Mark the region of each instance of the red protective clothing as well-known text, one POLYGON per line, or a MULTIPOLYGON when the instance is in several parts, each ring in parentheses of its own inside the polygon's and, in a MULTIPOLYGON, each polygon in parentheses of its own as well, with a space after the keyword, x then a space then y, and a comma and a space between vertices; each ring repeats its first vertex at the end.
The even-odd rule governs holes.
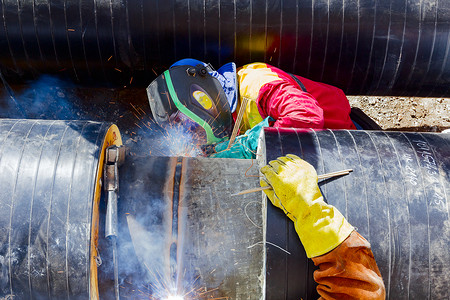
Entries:
POLYGON ((323 128, 338 129, 356 129, 349 116, 350 112, 350 106, 348 100, 342 90, 326 84, 312 81, 302 77, 296 76, 306 89, 306 93, 289 74, 275 67, 262 63, 253 63, 244 66, 237 71, 240 97, 247 97, 252 103, 247 105, 246 113, 244 117, 244 130, 251 128, 259 121, 269 116, 275 119, 273 126, 278 127, 311 128, 319 129, 323 128), (251 105, 257 106, 257 110, 253 107, 251 105))
POLYGON ((319 284, 317 290, 322 299, 330 300, 333 299, 363 299, 372 300, 385 299, 385 287, 379 270, 376 263, 368 241, 363 238, 359 233, 353 231, 347 239, 337 247, 328 253, 317 257, 312 258, 315 265, 320 268, 314 272, 314 280, 319 284))

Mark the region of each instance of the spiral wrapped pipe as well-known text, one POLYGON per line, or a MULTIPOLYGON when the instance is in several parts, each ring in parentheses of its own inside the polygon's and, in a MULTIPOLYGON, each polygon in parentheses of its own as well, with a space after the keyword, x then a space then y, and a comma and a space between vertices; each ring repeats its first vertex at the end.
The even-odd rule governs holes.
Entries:
MULTIPOLYGON (((354 171, 346 176, 320 181, 319 186, 326 202, 336 207, 356 229, 362 235, 369 241, 386 288, 386 299, 449 299, 450 267, 450 253, 447 248, 450 243, 449 201, 450 187, 450 134, 373 131, 353 131, 341 130, 307 131, 271 127, 263 130, 259 159, 267 162, 288 154, 295 154, 312 164, 319 174, 350 168, 354 171)), ((316 268, 306 254, 293 225, 281 210, 269 204, 267 208, 266 241, 290 251, 289 255, 270 245, 266 246, 266 299, 317 299, 313 273, 316 268)))
POLYGON ((67 75, 80 82, 110 83, 124 85, 134 80, 134 84, 144 86, 176 60, 190 56, 211 63, 217 67, 232 60, 241 65, 256 61, 263 61, 293 73, 338 86, 349 94, 440 96, 448 96, 450 77, 449 44, 450 24, 450 2, 434 0, 381 0, 377 1, 327 0, 220 0, 214 1, 192 0, 113 0, 109 1, 101 0, 1 0, 0 61, 3 72, 9 77, 20 80, 49 72, 67 75))
POLYGON ((99 293, 96 257, 98 256, 99 210, 101 191, 100 183, 102 175, 105 148, 113 144, 121 144, 121 138, 117 126, 108 123, 80 121, 28 120, 0 119, 0 201, 0 299, 98 299, 99 293))

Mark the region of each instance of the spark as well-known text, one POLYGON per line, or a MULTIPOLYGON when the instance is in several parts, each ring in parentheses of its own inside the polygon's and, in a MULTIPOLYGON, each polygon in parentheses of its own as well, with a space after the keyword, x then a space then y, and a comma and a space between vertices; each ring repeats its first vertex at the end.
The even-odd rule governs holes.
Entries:
POLYGON ((131 135, 133 136, 151 134, 153 138, 149 139, 143 139, 149 142, 148 148, 150 148, 147 153, 151 153, 151 155, 170 156, 182 156, 193 157, 203 155, 201 148, 203 144, 204 137, 199 135, 195 130, 189 128, 177 122, 169 122, 164 125, 158 126, 155 121, 139 106, 130 102, 131 112, 136 122, 134 122, 135 126, 139 127, 138 133, 133 131, 131 135))
MULTIPOLYGON (((245 172, 244 176, 247 177, 261 177, 263 176, 255 175, 251 175, 247 174, 250 169, 254 166, 254 160, 255 159, 251 158, 251 164, 247 170, 245 172)), ((257 156, 258 156, 258 153, 256 153, 253 151, 249 149, 249 150, 257 156)))
POLYGON ((139 121, 140 119, 133 111, 132 113, 139 121))
POLYGON ((137 108, 136 107, 136 106, 131 103, 130 104, 135 111, 139 114, 140 114, 137 108))
POLYGON ((143 113, 146 114, 144 110, 140 107, 137 108, 143 113))
POLYGON ((214 289, 207 290, 206 286, 204 289, 204 292, 198 294, 198 296, 205 295, 203 294, 212 293, 210 292, 214 291, 218 290, 218 288, 214 288, 214 289))
POLYGON ((183 300, 185 299, 181 296, 177 295, 170 295, 164 300, 183 300))
MULTIPOLYGON (((128 289, 146 299, 157 300, 198 300, 207 298, 212 300, 217 299, 230 299, 227 297, 221 297, 217 298, 214 294, 220 288, 209 288, 205 286, 199 286, 198 281, 201 275, 197 275, 193 281, 189 280, 182 280, 182 286, 179 286, 180 281, 178 283, 163 274, 167 275, 166 272, 160 272, 158 269, 148 265, 147 263, 143 262, 143 265, 147 271, 149 276, 149 280, 147 283, 141 284, 133 289, 128 289)), ((185 279, 187 270, 184 269, 183 275, 185 279)), ((134 285, 130 282, 124 281, 127 284, 134 285)))

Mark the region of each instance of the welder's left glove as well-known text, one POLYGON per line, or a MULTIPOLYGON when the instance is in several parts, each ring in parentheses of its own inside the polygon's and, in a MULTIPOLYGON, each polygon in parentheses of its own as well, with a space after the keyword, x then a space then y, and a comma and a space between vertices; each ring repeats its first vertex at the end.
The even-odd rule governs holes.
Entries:
POLYGON ((227 150, 228 145, 228 141, 222 142, 215 146, 215 153, 209 156, 211 157, 220 158, 241 158, 246 159, 255 158, 258 144, 258 139, 261 131, 263 127, 269 127, 269 117, 268 117, 256 125, 252 128, 246 131, 244 135, 238 136, 232 146, 227 150))
POLYGON ((261 186, 265 186, 269 185, 274 189, 264 190, 264 191, 273 204, 282 209, 289 218, 294 222, 295 228, 305 249, 306 253, 308 257, 316 257, 324 254, 332 250, 341 244, 350 234, 354 230, 341 213, 334 207, 324 202, 321 192, 318 186, 318 179, 317 174, 313 166, 298 157, 294 155, 289 154, 285 157, 281 157, 273 161, 260 169, 264 176, 260 181, 261 186))

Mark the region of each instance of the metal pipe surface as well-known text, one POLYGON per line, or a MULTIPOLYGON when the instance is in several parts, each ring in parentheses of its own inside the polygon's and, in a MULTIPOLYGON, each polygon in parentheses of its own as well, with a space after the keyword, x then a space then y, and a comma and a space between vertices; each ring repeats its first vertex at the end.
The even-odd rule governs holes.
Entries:
POLYGON ((0 64, 7 78, 23 79, 50 72, 67 75, 80 82, 108 82, 123 86, 133 81, 135 85, 146 86, 151 80, 178 59, 192 57, 212 63, 216 67, 233 60, 239 65, 257 61, 263 61, 293 73, 338 86, 349 94, 444 96, 449 95, 450 69, 450 2, 434 0, 381 0, 377 1, 327 0, 226 0, 214 1, 192 0, 187 1, 129 0, 100 1, 96 0, 61 0, 25 1, 3 0, 0 9, 0 64))
POLYGON ((97 182, 99 166, 101 171, 101 155, 103 145, 112 133, 111 124, 97 122, 81 121, 25 120, 0 119, 0 210, 0 270, 0 299, 53 299, 57 298, 86 299, 97 296, 97 272, 92 270, 93 248, 96 248, 96 231, 99 227, 94 223, 99 214, 100 191, 97 182))
MULTIPOLYGON (((351 166, 353 172, 346 176, 321 181, 319 185, 326 202, 336 207, 347 219, 369 242, 386 287, 386 299, 449 299, 450 268, 449 235, 450 226, 448 209, 450 189, 450 134, 367 131, 330 130, 305 132, 287 129, 265 128, 261 152, 262 156, 267 162, 288 154, 298 155, 315 167, 320 174, 351 166)), ((279 245, 284 245, 292 254, 281 253, 278 249, 267 247, 266 290, 266 299, 318 299, 312 275, 315 267, 304 251, 293 224, 280 209, 268 204, 267 211, 266 240, 279 245)))

